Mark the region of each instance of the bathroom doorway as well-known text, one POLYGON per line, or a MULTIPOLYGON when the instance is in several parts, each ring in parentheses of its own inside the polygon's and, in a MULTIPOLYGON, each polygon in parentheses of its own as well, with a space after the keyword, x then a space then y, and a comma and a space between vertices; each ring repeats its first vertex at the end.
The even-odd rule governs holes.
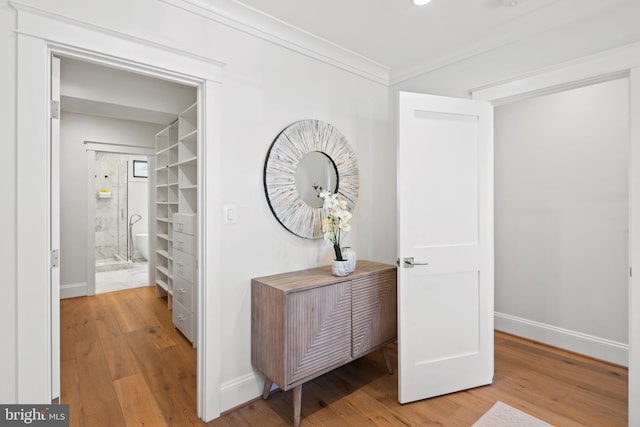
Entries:
POLYGON ((148 156, 96 151, 95 156, 93 183, 89 183, 89 187, 94 189, 95 219, 95 294, 134 288, 149 285, 148 205, 149 201, 148 168, 148 156))

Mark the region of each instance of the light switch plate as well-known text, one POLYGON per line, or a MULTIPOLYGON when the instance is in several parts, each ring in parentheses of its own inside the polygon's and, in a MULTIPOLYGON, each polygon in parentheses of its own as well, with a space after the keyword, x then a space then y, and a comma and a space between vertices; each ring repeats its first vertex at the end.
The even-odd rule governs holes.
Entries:
POLYGON ((237 208, 235 204, 225 204, 224 207, 224 224, 235 224, 237 221, 237 208))

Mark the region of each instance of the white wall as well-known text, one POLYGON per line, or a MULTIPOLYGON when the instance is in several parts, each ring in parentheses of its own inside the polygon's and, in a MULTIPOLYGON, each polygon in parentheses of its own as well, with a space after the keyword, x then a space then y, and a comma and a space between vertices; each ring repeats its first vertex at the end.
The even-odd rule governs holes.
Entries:
MULTIPOLYGON (((329 122, 338 128, 350 142, 358 157, 361 176, 359 205, 354 213, 353 230, 346 242, 357 251, 359 257, 393 262, 395 257, 381 257, 379 247, 386 245, 374 224, 376 206, 390 201, 377 201, 375 184, 395 175, 395 168, 381 169, 376 166, 376 147, 396 146, 388 137, 388 92, 385 86, 313 58, 279 46, 268 41, 157 1, 137 0, 134 7, 129 0, 116 0, 108 4, 96 2, 89 7, 81 0, 53 3, 46 0, 27 0, 32 5, 68 17, 70 22, 80 21, 83 28, 94 24, 99 28, 106 28, 111 36, 121 33, 123 39, 148 40, 150 53, 158 46, 168 46, 171 52, 186 50, 183 64, 197 57, 225 63, 220 104, 222 111, 221 146, 221 170, 209 170, 207 174, 221 177, 221 202, 237 204, 238 223, 224 227, 208 244, 212 247, 221 247, 221 277, 212 276, 213 281, 204 287, 221 287, 221 302, 220 324, 208 326, 220 329, 222 338, 218 350, 221 356, 221 410, 228 409, 260 394, 262 385, 250 362, 250 281, 252 277, 327 264, 330 258, 330 247, 322 241, 303 240, 286 231, 272 215, 264 195, 262 173, 267 150, 278 133, 292 122, 306 118, 315 118, 329 122)), ((20 378, 31 378, 23 396, 46 396, 35 377, 30 377, 26 365, 20 378)), ((7 58, 6 68, 16 70, 10 42, 2 38, 3 56, 7 58)), ((8 96, 0 100, 2 111, 13 112, 16 100, 9 85, 8 96)), ((9 375, 19 362, 10 355, 1 368, 4 376, 9 375)), ((11 126, 0 130, 3 140, 15 140, 11 126)), ((39 206, 46 205, 46 189, 34 195, 39 206)), ((11 329, 16 312, 9 303, 7 329, 11 329)), ((115 136, 93 136, 82 133, 82 139, 115 140, 115 136)), ((7 179, 8 186, 19 191, 22 185, 11 175, 7 179)), ((40 272, 38 277, 44 277, 47 266, 40 260, 34 265, 40 272)), ((8 28, 13 28, 15 16, 6 10, 8 28)), ((6 401, 16 400, 17 392, 9 390, 6 401)), ((71 40, 82 47, 87 40, 71 40)), ((81 201, 75 199, 76 208, 82 210, 81 201)), ((11 299, 13 290, 2 290, 11 299)), ((28 141, 40 148, 42 141, 28 141)), ((79 274, 66 280, 82 280, 79 274)), ((46 305, 40 295, 38 305, 46 305)), ((81 138, 79 131, 72 140, 81 138)), ((74 183, 82 186, 83 178, 74 183)), ((38 338, 47 332, 39 330, 38 338)), ((31 339, 26 334, 21 340, 31 339)), ((74 247, 85 248, 83 243, 74 247)))
MULTIPOLYGON (((238 381, 253 382, 250 353, 250 278, 328 264, 331 257, 331 247, 322 240, 307 240, 297 237, 285 230, 271 213, 264 194, 262 173, 268 148, 280 131, 299 119, 314 118, 331 123, 341 131, 353 147, 358 159, 361 176, 359 201, 354 214, 352 231, 344 243, 351 245, 361 259, 372 258, 384 261, 395 261, 378 258, 374 252, 379 243, 377 234, 372 227, 372 214, 375 208, 373 175, 394 176, 396 169, 382 170, 375 168, 371 159, 374 146, 394 142, 385 140, 384 132, 387 118, 387 88, 267 43, 247 39, 238 56, 225 70, 223 113, 224 128, 222 138, 223 177, 222 193, 223 203, 237 204, 238 223, 224 227, 220 238, 223 243, 223 284, 221 298, 223 302, 221 355, 223 390, 239 388, 238 381), (254 64, 249 58, 260 58, 254 64)), ((223 393, 223 408, 232 407, 233 400, 224 401, 227 393, 223 393)), ((258 395, 261 383, 253 383, 254 395, 258 395)))
POLYGON ((155 147, 155 134, 164 127, 159 125, 113 119, 75 113, 63 112, 61 116, 61 257, 61 286, 87 282, 87 208, 88 204, 87 159, 85 141, 111 143, 148 147, 155 147))
POLYGON ((625 346, 628 342, 628 196, 629 108, 627 78, 612 81, 503 105, 495 109, 495 292, 496 328, 519 334, 622 364, 628 363, 625 346), (576 344, 572 338, 574 334, 584 334, 576 344))

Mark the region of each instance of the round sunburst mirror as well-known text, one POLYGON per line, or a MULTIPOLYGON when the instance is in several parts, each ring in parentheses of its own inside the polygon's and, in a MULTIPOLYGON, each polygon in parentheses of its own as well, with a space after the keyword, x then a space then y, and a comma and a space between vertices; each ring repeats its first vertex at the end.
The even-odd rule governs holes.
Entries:
POLYGON ((319 120, 309 119, 293 123, 282 131, 273 142, 268 152, 264 170, 264 183, 266 195, 269 205, 276 218, 287 230, 303 238, 318 239, 324 237, 321 228, 323 214, 322 207, 322 200, 318 195, 320 190, 328 190, 333 193, 337 193, 347 201, 348 209, 352 213, 357 201, 359 188, 359 173, 355 153, 342 133, 330 124, 319 120))

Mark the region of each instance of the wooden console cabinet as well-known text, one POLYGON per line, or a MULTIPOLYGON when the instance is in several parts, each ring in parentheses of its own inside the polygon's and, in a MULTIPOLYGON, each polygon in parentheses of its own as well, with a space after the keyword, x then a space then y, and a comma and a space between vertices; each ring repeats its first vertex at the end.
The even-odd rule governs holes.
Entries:
POLYGON ((252 279, 252 364, 267 377, 262 397, 267 398, 273 382, 283 390, 294 389, 294 425, 299 426, 302 384, 325 373, 377 349, 382 349, 388 369, 393 372, 383 347, 397 337, 397 327, 396 266, 367 261, 358 261, 356 270, 347 277, 332 276, 330 266, 316 268, 252 279))

